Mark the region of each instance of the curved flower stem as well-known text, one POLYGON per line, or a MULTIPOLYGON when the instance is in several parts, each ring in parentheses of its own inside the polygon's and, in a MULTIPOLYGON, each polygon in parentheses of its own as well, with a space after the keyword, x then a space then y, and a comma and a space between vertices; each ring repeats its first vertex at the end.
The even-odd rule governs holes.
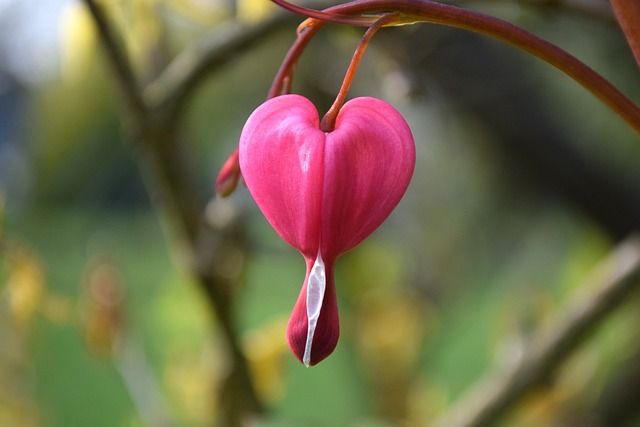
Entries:
POLYGON ((313 37, 324 25, 323 21, 312 20, 301 30, 299 30, 297 38, 287 53, 275 77, 266 99, 270 99, 289 92, 291 86, 293 70, 298 59, 307 45, 313 37))
MULTIPOLYGON (((357 0, 352 2, 324 9, 325 16, 334 17, 335 23, 345 15, 352 15, 391 11, 399 13, 396 19, 385 25, 401 25, 419 22, 432 23, 451 26, 490 36, 515 46, 549 63, 559 69, 579 83, 612 109, 640 135, 640 108, 606 79, 575 57, 551 43, 513 24, 484 14, 429 0, 357 0)), ((306 16, 314 16, 316 11, 290 6, 283 6, 306 16)), ((288 4, 283 0, 272 0, 282 5, 288 4)))
POLYGON ((370 26, 376 22, 378 18, 377 16, 354 16, 347 14, 341 14, 331 13, 331 8, 321 11, 307 8, 290 3, 284 0, 272 0, 272 2, 285 9, 303 16, 314 19, 319 21, 342 24, 356 26, 370 26))
POLYGON ((377 19, 367 30, 362 37, 360 42, 355 51, 339 92, 334 102, 321 121, 319 128, 325 132, 330 132, 334 129, 337 116, 344 102, 362 57, 369 42, 376 32, 386 24, 392 22, 398 18, 398 14, 394 13, 389 13, 377 19))

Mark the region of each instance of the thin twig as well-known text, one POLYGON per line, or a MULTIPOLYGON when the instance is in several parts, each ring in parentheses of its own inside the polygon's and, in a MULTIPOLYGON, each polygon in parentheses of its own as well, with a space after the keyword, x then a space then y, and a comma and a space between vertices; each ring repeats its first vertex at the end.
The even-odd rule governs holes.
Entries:
POLYGON ((115 76, 118 81, 118 85, 121 97, 135 117, 139 121, 141 120, 145 109, 144 103, 141 97, 141 92, 132 67, 130 62, 127 56, 120 47, 121 45, 116 36, 116 33, 110 24, 101 7, 93 0, 83 0, 90 12, 96 25, 105 48, 109 61, 113 68, 115 76))
POLYGON ((562 310, 563 315, 558 318, 550 335, 542 334, 531 341, 522 358, 515 368, 509 372, 501 372, 482 381, 463 399, 435 424, 439 427, 479 427, 492 425, 505 414, 528 393, 549 383, 559 367, 573 351, 577 349, 587 336, 628 299, 630 295, 640 287, 640 237, 634 236, 621 244, 596 270, 588 283, 584 284, 583 289, 595 289, 594 293, 586 298, 572 300, 568 308, 562 310))
MULTIPOLYGON (((255 25, 249 25, 237 22, 213 29, 192 45, 179 53, 155 80, 144 89, 144 100, 152 107, 162 111, 164 115, 170 116, 179 114, 185 101, 189 98, 199 84, 213 72, 256 45, 288 23, 294 24, 298 22, 299 18, 285 10, 278 9, 268 18, 255 25)), ((322 4, 327 7, 337 2, 335 1, 326 1, 322 4)), ((301 2, 301 4, 317 4, 317 0, 301 2)))
MULTIPOLYGON (((122 116, 129 126, 124 127, 136 143, 138 162, 146 180, 147 188, 153 202, 167 218, 170 225, 173 249, 183 262, 183 266, 196 280, 205 293, 216 317, 215 322, 226 344, 229 366, 221 393, 224 400, 219 417, 224 426, 237 427, 263 410, 250 378, 248 363, 241 350, 238 333, 233 317, 234 294, 229 290, 237 288, 239 276, 230 277, 220 270, 228 252, 239 251, 238 246, 243 244, 241 225, 232 226, 211 224, 205 214, 206 200, 200 196, 189 158, 189 152, 181 139, 178 114, 184 105, 178 102, 168 115, 147 104, 141 95, 134 71, 117 35, 108 18, 94 0, 84 0, 97 26, 109 61, 114 69, 117 87, 121 93, 124 110, 122 116)), ((196 67, 188 77, 174 88, 178 95, 166 94, 170 98, 179 97, 183 99, 201 78, 202 70, 196 67)), ((214 49, 221 56, 219 60, 211 62, 214 54, 209 59, 201 58, 204 63, 221 65, 231 57, 214 49)), ((227 46, 218 48, 224 52, 227 46)))
POLYGON ((213 29, 191 46, 182 51, 144 91, 144 99, 153 107, 165 111, 165 115, 172 116, 178 114, 186 101, 200 82, 212 72, 255 45, 274 32, 281 28, 287 21, 294 22, 291 15, 279 10, 269 18, 255 25, 250 26, 242 23, 233 23, 213 29))
POLYGON ((389 13, 378 17, 365 32, 353 55, 337 97, 326 114, 325 114, 320 123, 320 129, 325 132, 333 132, 338 114, 344 103, 349 89, 352 83, 361 60, 368 45, 373 36, 388 22, 391 22, 396 19, 396 13, 389 13))

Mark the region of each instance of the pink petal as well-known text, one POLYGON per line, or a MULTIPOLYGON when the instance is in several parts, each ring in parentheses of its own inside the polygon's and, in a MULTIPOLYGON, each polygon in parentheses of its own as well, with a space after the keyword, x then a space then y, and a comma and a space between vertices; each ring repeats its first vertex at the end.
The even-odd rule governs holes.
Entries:
POLYGON ((410 129, 400 114, 389 104, 373 98, 357 98, 345 104, 339 113, 334 131, 327 133, 320 131, 318 114, 314 106, 306 99, 297 95, 284 95, 265 102, 248 119, 240 139, 239 158, 242 175, 253 197, 267 219, 282 238, 304 255, 307 265, 307 273, 288 325, 287 335, 290 348, 299 360, 308 366, 316 364, 330 354, 336 346, 339 334, 338 310, 333 275, 333 266, 340 255, 358 245, 386 219, 406 191, 414 169, 415 149, 410 129))
POLYGON ((322 253, 326 260, 337 257, 358 245, 386 219, 404 195, 412 176, 415 163, 415 147, 409 126, 398 112, 386 102, 374 98, 362 97, 349 101, 342 107, 336 122, 335 130, 327 135, 325 153, 324 186, 321 217, 322 253))
POLYGON ((282 238, 305 255, 315 259, 319 245, 320 214, 323 173, 324 142, 326 134, 318 129, 319 120, 317 111, 311 102, 305 98, 297 95, 284 95, 269 100, 256 109, 246 123, 240 138, 240 164, 243 177, 254 199, 269 222, 282 238))

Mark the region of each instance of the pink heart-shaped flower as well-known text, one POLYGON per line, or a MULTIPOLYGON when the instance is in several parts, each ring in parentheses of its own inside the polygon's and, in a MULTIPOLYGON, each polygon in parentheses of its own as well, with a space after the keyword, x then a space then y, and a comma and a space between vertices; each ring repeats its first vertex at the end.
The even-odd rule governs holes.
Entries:
POLYGON ((269 100, 256 109, 247 122, 240 137, 239 158, 241 172, 250 192, 266 218, 283 239, 302 253, 307 263, 306 277, 289 322, 287 333, 289 346, 298 359, 308 366, 316 364, 330 354, 336 346, 339 333, 338 309, 332 269, 338 257, 358 245, 386 219, 405 193, 415 167, 415 148, 411 131, 402 116, 390 105, 378 99, 366 97, 353 99, 345 104, 340 111, 333 131, 326 133, 319 129, 319 113, 310 101, 298 95, 284 95, 269 100))

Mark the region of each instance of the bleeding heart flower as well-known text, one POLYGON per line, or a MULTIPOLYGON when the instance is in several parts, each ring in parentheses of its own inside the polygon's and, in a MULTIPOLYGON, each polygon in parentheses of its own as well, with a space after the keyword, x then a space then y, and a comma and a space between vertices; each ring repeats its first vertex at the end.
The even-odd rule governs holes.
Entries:
POLYGON ((239 156, 241 173, 253 197, 267 219, 283 239, 303 254, 307 265, 305 280, 289 321, 287 335, 289 346, 298 359, 307 366, 314 365, 329 355, 337 344, 339 333, 338 313, 333 271, 336 260, 361 242, 385 220, 403 196, 410 181, 415 165, 415 148, 411 131, 403 118, 392 106, 378 99, 366 97, 353 99, 345 104, 340 111, 333 131, 326 133, 319 129, 318 111, 310 101, 298 95, 283 95, 269 100, 256 109, 247 122, 240 137, 239 156))

